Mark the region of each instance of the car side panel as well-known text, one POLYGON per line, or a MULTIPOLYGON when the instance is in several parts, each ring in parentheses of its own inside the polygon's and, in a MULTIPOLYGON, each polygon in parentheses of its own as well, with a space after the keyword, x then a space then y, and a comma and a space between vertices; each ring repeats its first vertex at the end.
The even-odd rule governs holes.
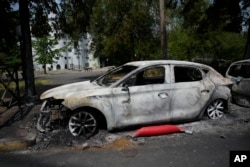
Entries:
POLYGON ((155 110, 156 107, 154 102, 153 101, 153 97, 154 91, 153 93, 152 85, 145 85, 143 86, 132 86, 128 88, 129 92, 128 91, 124 91, 122 87, 114 88, 113 89, 113 93, 112 110, 114 111, 115 117, 115 126, 118 127, 122 127, 126 126, 143 124, 147 123, 154 122, 156 118, 155 117, 157 114, 155 110))

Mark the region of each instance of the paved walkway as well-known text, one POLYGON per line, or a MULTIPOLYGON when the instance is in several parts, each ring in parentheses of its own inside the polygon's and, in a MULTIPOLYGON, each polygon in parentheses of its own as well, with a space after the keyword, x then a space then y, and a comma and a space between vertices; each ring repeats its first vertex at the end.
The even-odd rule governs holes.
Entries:
POLYGON ((40 108, 40 104, 36 105, 34 105, 22 107, 22 111, 20 111, 18 107, 15 106, 7 110, 3 113, 0 114, 1 127, 0 132, 0 152, 3 151, 10 151, 20 149, 26 149, 30 146, 31 146, 36 143, 35 142, 37 134, 37 132, 34 128, 30 128, 31 121, 34 121, 34 116, 38 113, 40 108))

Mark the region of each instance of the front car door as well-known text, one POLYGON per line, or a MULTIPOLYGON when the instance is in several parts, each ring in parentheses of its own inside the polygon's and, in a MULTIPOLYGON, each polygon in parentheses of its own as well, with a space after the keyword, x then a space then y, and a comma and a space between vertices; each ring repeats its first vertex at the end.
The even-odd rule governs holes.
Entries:
POLYGON ((138 71, 127 78, 117 87, 113 89, 113 97, 112 107, 115 117, 115 126, 120 127, 132 125, 146 124, 150 124, 158 122, 164 119, 161 117, 166 115, 159 108, 166 107, 165 112, 169 109, 166 104, 169 99, 164 97, 168 96, 165 87, 163 93, 160 89, 162 84, 165 84, 165 66, 161 65, 158 66, 154 66, 145 68, 138 71), (164 104, 159 105, 158 100, 160 99, 160 95, 164 104))

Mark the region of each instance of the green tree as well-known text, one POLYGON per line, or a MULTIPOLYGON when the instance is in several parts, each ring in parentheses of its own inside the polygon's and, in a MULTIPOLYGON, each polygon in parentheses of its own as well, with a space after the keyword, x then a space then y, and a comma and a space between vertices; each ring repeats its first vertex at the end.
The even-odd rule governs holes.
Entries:
POLYGON ((182 17, 183 21, 182 25, 183 27, 191 32, 196 33, 201 25, 201 24, 207 17, 206 11, 209 7, 209 3, 208 0, 199 0, 195 1, 191 0, 188 0, 183 2, 180 8, 180 16, 182 17))
MULTIPOLYGON (((198 57, 205 59, 218 59, 237 60, 243 53, 244 49, 245 37, 240 33, 238 28, 239 24, 235 25, 235 28, 231 27, 231 23, 235 21, 233 17, 229 17, 228 13, 232 12, 228 8, 226 13, 225 11, 225 7, 219 7, 222 9, 220 10, 216 7, 218 11, 216 15, 214 8, 215 4, 211 4, 211 2, 206 0, 201 0, 195 1, 189 0, 178 6, 178 9, 174 13, 172 19, 177 20, 172 27, 169 33, 169 51, 172 59, 180 59, 191 60, 198 57), (213 9, 213 12, 210 10, 213 9)), ((240 20, 239 14, 234 16, 240 20)), ((233 6, 228 4, 227 4, 227 6, 233 6)))
POLYGON ((210 4, 208 9, 206 11, 206 17, 202 22, 199 27, 200 32, 205 32, 210 31, 221 30, 229 32, 233 32, 240 33, 242 29, 242 18, 241 14, 240 1, 242 0, 216 0, 211 4, 210 4))
POLYGON ((8 1, 0 1, 0 16, 2 24, 0 27, 0 61, 2 65, 13 65, 20 64, 20 50, 18 47, 18 39, 16 33, 16 29, 18 22, 18 12, 13 10, 10 5, 16 1, 10 0, 8 1))
POLYGON ((172 9, 170 16, 169 14, 171 20, 174 20, 170 23, 172 24, 170 31, 169 29, 169 49, 170 57, 171 59, 192 60, 193 58, 198 56, 205 52, 203 50, 202 36, 199 35, 199 27, 201 24, 206 18, 206 10, 208 9, 209 5, 208 1, 206 0, 196 0, 198 1, 187 0, 177 5, 177 7, 174 12, 172 9))
POLYGON ((193 56, 197 54, 196 48, 196 44, 197 40, 196 41, 194 35, 190 34, 187 30, 180 27, 178 28, 176 28, 169 33, 169 49, 170 59, 186 60, 190 60, 194 57, 193 56))
POLYGON ((22 68, 25 81, 25 96, 32 98, 27 98, 28 101, 33 99, 32 97, 36 97, 36 94, 34 82, 33 61, 31 39, 31 31, 34 37, 42 37, 48 35, 52 30, 56 36, 62 36, 65 34, 69 36, 75 41, 78 39, 74 36, 78 37, 84 34, 82 32, 86 33, 86 28, 88 24, 91 12, 92 6, 95 1, 93 0, 78 1, 76 0, 61 0, 63 1, 49 0, 44 1, 38 0, 5 0, 0 2, 0 15, 2 23, 0 27, 1 32, 0 37, 0 56, 5 60, 16 63, 18 60, 16 61, 17 54, 20 55, 19 51, 16 50, 18 41, 15 30, 18 23, 21 25, 21 33, 20 40, 21 52, 22 68), (65 12, 63 4, 65 2, 73 5, 66 10, 70 11, 66 13, 65 12), (17 3, 18 3, 17 7, 19 7, 17 12, 11 11, 11 5, 17 3), (74 20, 74 22, 69 22, 70 18, 74 20), (50 18, 49 15, 55 16, 50 18), (61 2, 60 6, 57 2, 61 2), (16 55, 12 55, 13 52, 16 55), (5 58, 10 57, 12 58, 5 58))
POLYGON ((65 51, 66 48, 67 50, 67 46, 66 46, 59 48, 55 49, 55 45, 57 45, 58 44, 56 39, 53 39, 47 36, 43 36, 45 37, 37 38, 33 43, 33 45, 35 52, 36 55, 35 60, 36 61, 40 64, 42 64, 44 69, 44 74, 47 74, 46 68, 46 64, 52 64, 56 61, 54 60, 58 60, 61 55, 61 52, 65 51))
POLYGON ((250 59, 250 1, 248 0, 242 0, 242 14, 244 19, 244 23, 243 25, 248 28, 247 33, 247 40, 245 48, 245 52, 244 53, 243 58, 248 59, 250 59))
MULTIPOLYGON (((42 37, 49 34, 50 31, 53 31, 54 35, 58 36, 68 32, 74 32, 68 35, 73 36, 78 32, 77 30, 88 26, 82 20, 88 20, 88 16, 90 13, 88 9, 90 3, 90 8, 91 6, 92 0, 81 1, 73 0, 62 0, 61 3, 67 1, 69 5, 70 3, 74 6, 69 10, 80 15, 85 12, 87 13, 80 18, 82 19, 77 19, 77 22, 71 22, 68 24, 63 24, 65 23, 63 6, 58 6, 58 2, 55 0, 39 1, 41 0, 19 0, 20 13, 23 45, 24 48, 22 61, 23 71, 25 78, 25 86, 27 91, 27 96, 31 96, 36 94, 35 89, 34 82, 33 63, 32 59, 31 42, 31 35, 29 23, 31 22, 32 32, 35 37, 42 37), (76 25, 82 25, 80 28, 76 29, 76 25), (48 15, 50 15, 55 16, 47 19, 48 15), (64 30, 71 27, 68 31, 64 30)), ((75 15, 68 15, 70 18, 75 19, 75 15)), ((82 29, 83 33, 87 29, 82 29)))
POLYGON ((92 46, 95 51, 95 55, 100 57, 103 60, 109 59, 109 63, 116 64, 121 64, 133 60, 142 60, 146 59, 153 58, 156 51, 156 48, 159 49, 159 38, 158 34, 154 34, 154 30, 155 26, 154 17, 155 12, 151 6, 152 2, 143 0, 134 1, 128 0, 98 0, 95 4, 93 11, 93 15, 91 19, 91 34, 93 37, 93 42, 92 46))
POLYGON ((34 16, 31 20, 31 27, 32 27, 31 31, 33 36, 36 37, 42 37, 48 35, 52 30, 52 28, 49 23, 49 20, 47 12, 45 12, 43 6, 41 5, 37 5, 35 12, 34 10, 35 15, 34 16))
POLYGON ((85 36, 88 31, 88 30, 90 23, 90 19, 92 12, 93 5, 95 4, 95 0, 86 0, 82 1, 76 0, 61 0, 59 6, 58 15, 54 18, 57 19, 57 24, 53 25, 55 26, 54 30, 61 30, 59 31, 58 31, 57 35, 65 37, 65 34, 73 43, 74 41, 74 47, 77 48, 78 46, 78 42, 81 38, 85 36))

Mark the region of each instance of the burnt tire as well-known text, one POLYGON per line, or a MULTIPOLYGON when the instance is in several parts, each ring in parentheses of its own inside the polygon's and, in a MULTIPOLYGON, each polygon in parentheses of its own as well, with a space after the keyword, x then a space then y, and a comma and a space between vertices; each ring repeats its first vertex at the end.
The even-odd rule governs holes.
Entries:
POLYGON ((209 118, 212 119, 217 119, 223 117, 226 109, 226 104, 224 100, 222 99, 217 99, 213 101, 208 105, 208 107, 206 109, 206 113, 209 118))
POLYGON ((86 111, 78 111, 69 118, 69 122, 68 125, 70 133, 74 136, 79 136, 83 135, 88 138, 94 135, 98 130, 98 125, 96 117, 93 113, 86 111))

